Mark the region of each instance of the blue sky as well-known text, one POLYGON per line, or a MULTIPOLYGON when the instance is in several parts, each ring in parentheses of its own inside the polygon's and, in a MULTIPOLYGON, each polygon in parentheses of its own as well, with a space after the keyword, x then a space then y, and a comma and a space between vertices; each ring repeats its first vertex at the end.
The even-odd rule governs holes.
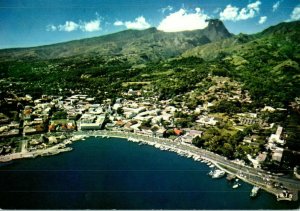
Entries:
POLYGON ((185 0, 73 0, 0 0, 0 48, 23 47, 43 45, 96 36, 107 34, 128 29, 145 29, 151 27, 156 27, 160 30, 168 32, 199 29, 206 27, 205 19, 210 18, 218 18, 222 20, 229 31, 236 34, 241 32, 249 34, 258 32, 272 25, 285 21, 300 20, 300 0, 185 0))

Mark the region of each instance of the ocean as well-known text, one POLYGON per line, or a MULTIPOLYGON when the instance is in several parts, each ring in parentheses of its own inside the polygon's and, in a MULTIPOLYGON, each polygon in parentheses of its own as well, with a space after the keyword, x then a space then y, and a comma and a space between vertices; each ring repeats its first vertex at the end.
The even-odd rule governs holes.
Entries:
POLYGON ((16 160, 9 164, 1 164, 0 171, 0 208, 5 209, 207 209, 295 209, 299 208, 299 202, 277 202, 275 196, 261 190, 257 197, 253 199, 249 196, 252 186, 241 181, 241 187, 233 189, 232 184, 224 178, 213 179, 207 175, 210 170, 207 165, 188 158, 179 156, 173 152, 162 151, 147 145, 142 145, 117 138, 102 138, 90 137, 83 141, 72 143, 73 151, 47 157, 40 157, 33 159, 16 160))

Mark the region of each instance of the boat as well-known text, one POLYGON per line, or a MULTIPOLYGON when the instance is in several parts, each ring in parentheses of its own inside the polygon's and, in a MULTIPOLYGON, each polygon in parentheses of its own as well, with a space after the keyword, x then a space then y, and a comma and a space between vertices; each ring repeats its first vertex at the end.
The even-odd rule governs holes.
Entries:
POLYGON ((212 170, 207 174, 210 176, 212 176, 214 173, 214 171, 212 170))
POLYGON ((235 189, 241 186, 241 184, 240 183, 236 183, 231 187, 234 189, 235 189))
POLYGON ((250 196, 250 197, 254 197, 257 196, 258 192, 260 188, 256 186, 254 186, 251 191, 250 196))
POLYGON ((216 165, 212 164, 208 166, 211 168, 214 168, 215 166, 216 165))
POLYGON ((212 177, 213 179, 214 177, 214 179, 223 177, 225 175, 225 171, 223 171, 218 169, 214 171, 212 177))

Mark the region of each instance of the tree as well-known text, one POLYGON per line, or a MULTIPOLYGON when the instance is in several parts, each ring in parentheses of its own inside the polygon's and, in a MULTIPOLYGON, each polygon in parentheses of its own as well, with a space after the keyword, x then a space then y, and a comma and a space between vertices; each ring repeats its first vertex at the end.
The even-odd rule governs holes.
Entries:
POLYGON ((193 144, 197 146, 198 147, 203 147, 205 142, 205 140, 198 136, 197 135, 194 139, 193 137, 192 144, 193 144))
POLYGON ((150 119, 148 120, 143 120, 141 124, 141 126, 150 128, 151 126, 151 120, 150 119))
POLYGON ((64 119, 66 119, 68 114, 66 113, 68 112, 62 111, 58 111, 54 113, 52 117, 53 120, 64 119))
POLYGON ((118 113, 116 114, 123 115, 124 111, 123 108, 119 107, 118 107, 116 111, 118 113))

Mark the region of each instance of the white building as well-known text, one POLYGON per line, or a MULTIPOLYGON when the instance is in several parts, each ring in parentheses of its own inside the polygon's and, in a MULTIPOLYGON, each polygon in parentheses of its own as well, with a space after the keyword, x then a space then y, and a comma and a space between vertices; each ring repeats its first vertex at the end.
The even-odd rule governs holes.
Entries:
POLYGON ((199 120, 196 120, 196 122, 204 125, 210 125, 215 126, 218 121, 214 119, 214 117, 201 116, 199 120))
POLYGON ((83 114, 80 120, 80 130, 99 130, 101 129, 105 119, 105 115, 99 115, 83 114))

